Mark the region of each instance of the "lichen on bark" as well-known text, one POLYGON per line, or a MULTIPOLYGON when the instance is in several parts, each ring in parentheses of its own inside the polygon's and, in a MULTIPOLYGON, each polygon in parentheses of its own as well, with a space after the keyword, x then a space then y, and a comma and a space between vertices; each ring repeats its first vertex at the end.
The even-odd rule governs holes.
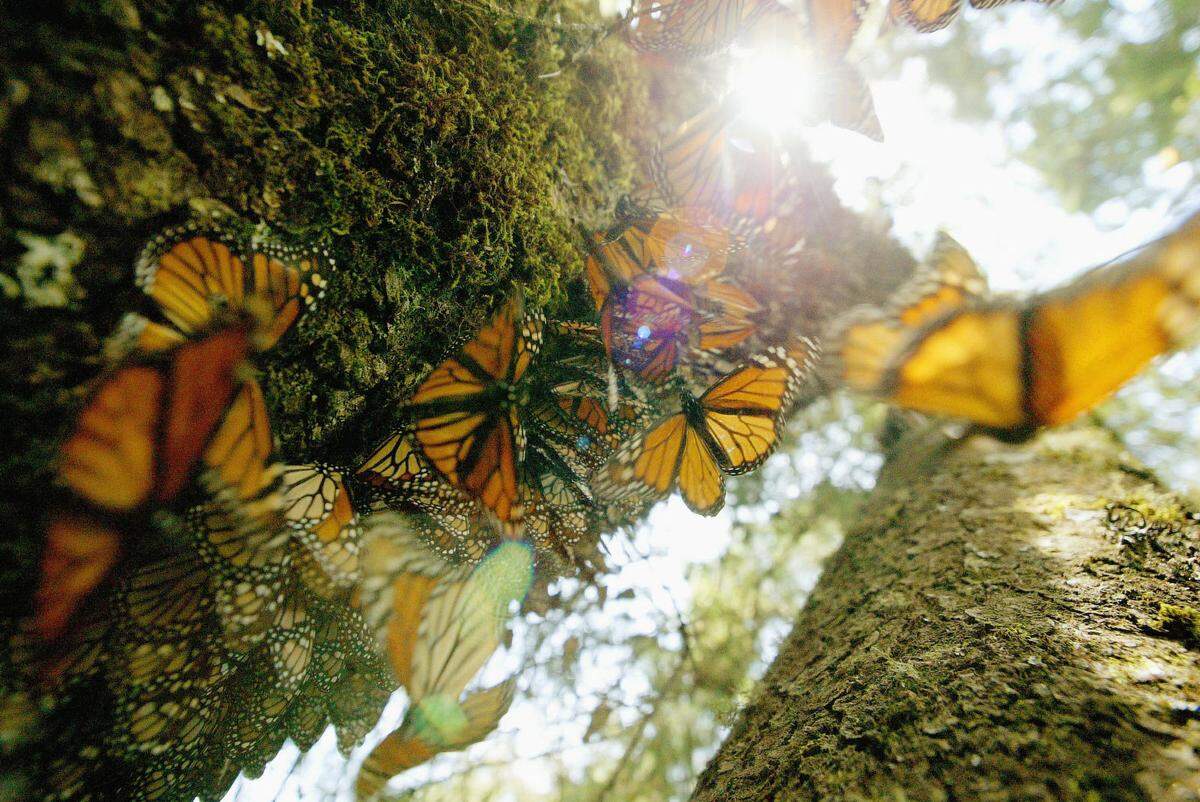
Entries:
POLYGON ((732 802, 773 799, 924 800, 1193 800, 1200 789, 1200 725, 1200 672, 1191 613, 1200 576, 1195 524, 1177 501, 1098 429, 1083 427, 1044 435, 1030 445, 1006 446, 975 438, 922 465, 888 468, 861 521, 831 562, 772 666, 698 785, 694 800, 732 802), (1111 504, 1135 506, 1160 526, 1130 526, 1108 514, 1111 504))

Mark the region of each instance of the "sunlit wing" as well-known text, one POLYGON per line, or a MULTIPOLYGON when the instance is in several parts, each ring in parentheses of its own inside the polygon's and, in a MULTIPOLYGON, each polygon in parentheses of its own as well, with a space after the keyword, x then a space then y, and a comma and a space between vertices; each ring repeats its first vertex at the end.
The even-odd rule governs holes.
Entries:
POLYGON ((899 290, 889 304, 900 323, 907 327, 916 327, 945 311, 987 297, 988 289, 986 279, 968 252, 956 241, 945 232, 940 232, 928 259, 916 268, 912 278, 899 290))
POLYGON ((927 323, 897 350, 882 386, 882 395, 896 404, 925 412, 965 418, 985 427, 1019 434, 1037 426, 1065 423, 1106 398, 1156 356, 1188 341, 1200 314, 1200 219, 1197 215, 1167 237, 1138 249, 1118 262, 1094 270, 1066 286, 1023 303, 982 303, 951 311, 927 323))
MULTIPOLYGON (((655 146, 650 159, 650 175, 660 196, 670 206, 698 209, 728 224, 741 218, 764 219, 769 215, 776 188, 776 175, 779 171, 778 154, 768 131, 752 125, 741 125, 729 107, 716 104, 681 124, 678 129, 655 146)), ((720 261, 695 280, 702 280, 717 275, 724 264, 720 261)), ((725 249, 737 244, 725 234, 725 249)))
POLYGON ((387 781, 401 773, 422 764, 441 752, 460 750, 480 741, 496 729, 511 705, 515 691, 515 680, 511 679, 495 686, 468 694, 461 702, 444 698, 425 700, 409 710, 401 727, 386 736, 365 759, 357 777, 355 789, 356 799, 362 801, 374 797, 387 781))
POLYGON ((702 314, 703 320, 698 329, 698 347, 704 351, 721 351, 742 343, 754 335, 758 329, 757 317, 762 311, 762 307, 754 297, 730 280, 715 280, 706 283, 698 294, 712 310, 702 314))
POLYGON ((896 358, 916 329, 946 313, 987 298, 988 290, 986 279, 965 249, 945 232, 940 232, 928 259, 916 267, 912 275, 892 296, 884 309, 861 307, 853 309, 836 322, 831 333, 840 380, 853 389, 874 393, 881 391, 896 358))
POLYGON ((772 452, 777 442, 776 423, 782 415, 801 367, 780 350, 773 349, 770 353, 762 355, 718 381, 699 398, 706 433, 717 447, 716 456, 724 472, 738 474, 757 468, 772 452))
POLYGON ((723 508, 725 487, 724 479, 712 452, 700 433, 689 425, 685 430, 683 446, 677 470, 677 483, 681 496, 688 507, 698 514, 705 516, 715 515, 723 508))
POLYGON ((612 292, 601 311, 601 333, 610 359, 620 368, 650 382, 661 382, 669 378, 684 357, 693 335, 695 313, 693 296, 687 287, 681 283, 647 276, 636 280, 630 287, 612 292))
POLYGON ((892 0, 891 14, 905 20, 911 27, 921 32, 932 32, 946 27, 958 13, 961 5, 961 0, 892 0))
POLYGON ((245 246, 216 229, 192 226, 165 231, 148 245, 135 265, 138 285, 156 302, 164 317, 185 335, 194 335, 211 325, 216 310, 225 305, 234 309, 257 307, 270 319, 262 334, 264 347, 270 347, 287 331, 304 309, 321 296, 325 281, 318 268, 323 263, 330 263, 327 254, 269 245, 256 249, 245 246))
POLYGON ((724 500, 724 481, 715 459, 700 433, 693 429, 684 413, 678 413, 664 419, 617 450, 609 462, 592 476, 592 487, 598 502, 614 504, 628 514, 639 514, 656 501, 667 496, 677 486, 689 507, 700 514, 711 515, 720 510, 724 500))
POLYGON ((1200 214, 1175 232, 1115 264, 1095 270, 1074 283, 1036 299, 1026 313, 1029 386, 1028 409, 1036 424, 1052 425, 1066 422, 1108 397, 1157 356, 1172 350, 1190 339, 1200 315, 1200 214))
POLYGON ((894 403, 922 412, 966 418, 986 426, 1002 429, 1021 426, 1025 423, 1022 353, 1019 315, 1014 308, 985 306, 953 311, 943 319, 933 321, 902 351, 884 380, 883 395, 894 403))
POLYGON ((809 35, 813 40, 817 50, 824 58, 842 58, 850 47, 863 22, 868 6, 868 0, 806 0, 804 6, 807 12, 809 35))
POLYGON ((442 694, 456 699, 499 645, 504 625, 508 618, 510 604, 523 598, 532 579, 533 553, 528 545, 506 540, 485 557, 462 583, 440 583, 431 591, 425 604, 412 660, 411 679, 407 686, 413 704, 434 694, 442 694))
POLYGON ((771 0, 636 0, 622 28, 625 40, 637 51, 665 53, 685 57, 697 57, 712 54, 727 46, 760 15, 782 8, 771 0))
POLYGON ((861 134, 872 140, 880 142, 884 141, 884 133, 874 107, 874 101, 869 86, 857 68, 847 63, 832 63, 822 72, 818 84, 821 90, 817 102, 817 113, 813 122, 827 120, 835 126, 861 134))
POLYGON ((720 274, 725 266, 727 254, 739 244, 702 209, 690 208, 673 212, 643 212, 631 219, 623 221, 605 236, 596 235, 586 261, 586 276, 597 311, 601 308, 606 298, 614 291, 627 286, 640 277, 650 275, 688 283, 698 283, 720 274))

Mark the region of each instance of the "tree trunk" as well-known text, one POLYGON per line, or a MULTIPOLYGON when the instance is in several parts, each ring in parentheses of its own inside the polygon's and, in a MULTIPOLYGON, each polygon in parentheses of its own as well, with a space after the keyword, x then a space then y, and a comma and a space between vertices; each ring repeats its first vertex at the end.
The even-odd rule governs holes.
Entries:
POLYGON ((693 800, 999 800, 1018 799, 1191 800, 1200 798, 1200 669, 1195 650, 1200 647, 1196 526, 1177 501, 1097 427, 1044 434, 1029 444, 1011 447, 981 437, 932 449, 937 458, 890 462, 858 526, 831 562, 788 639, 729 736, 700 779, 693 800))

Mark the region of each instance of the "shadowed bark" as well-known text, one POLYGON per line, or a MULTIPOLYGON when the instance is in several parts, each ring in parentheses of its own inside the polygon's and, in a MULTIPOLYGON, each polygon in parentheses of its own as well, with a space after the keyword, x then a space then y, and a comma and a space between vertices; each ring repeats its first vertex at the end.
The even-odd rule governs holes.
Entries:
POLYGON ((915 457, 889 464, 858 526, 831 562, 788 639, 695 790, 696 802, 782 799, 925 800, 970 799, 1190 800, 1200 798, 1200 666, 1195 649, 1200 646, 1196 527, 1173 497, 1099 429, 1046 433, 1028 445, 1008 446, 975 437, 917 466, 915 457))

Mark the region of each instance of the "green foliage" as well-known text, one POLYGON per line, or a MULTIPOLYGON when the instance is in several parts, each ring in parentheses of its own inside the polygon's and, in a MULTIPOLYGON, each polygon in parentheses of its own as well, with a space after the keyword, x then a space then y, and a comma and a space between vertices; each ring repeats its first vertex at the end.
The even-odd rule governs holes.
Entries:
POLYGON ((1143 172, 1150 160, 1152 169, 1163 170, 1183 161, 1200 170, 1200 32, 1194 0, 1157 0, 1151 5, 1071 0, 1049 8, 1029 6, 975 13, 957 21, 936 45, 930 37, 910 36, 896 45, 892 59, 919 53, 928 61, 930 78, 954 91, 957 113, 966 118, 1004 123, 1014 153, 1040 171, 1068 209, 1094 210, 1108 199, 1121 198, 1131 207, 1157 199, 1146 187, 1143 172), (991 34, 1007 15, 1017 15, 1039 35, 1031 53, 1027 38, 998 38, 991 34))

